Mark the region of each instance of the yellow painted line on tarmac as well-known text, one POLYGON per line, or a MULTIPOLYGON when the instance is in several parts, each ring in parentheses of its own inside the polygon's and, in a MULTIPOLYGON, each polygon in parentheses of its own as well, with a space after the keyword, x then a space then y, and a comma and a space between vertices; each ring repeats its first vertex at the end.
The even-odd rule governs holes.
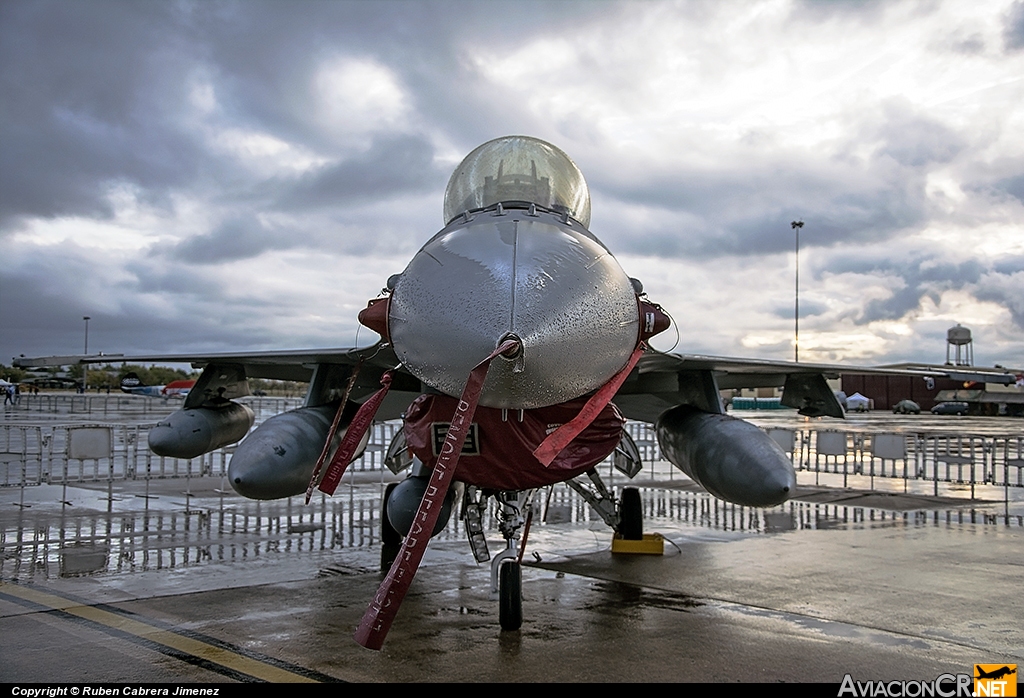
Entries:
POLYGON ((25 586, 5 583, 0 583, 0 592, 28 601, 53 610, 61 611, 178 651, 262 680, 277 683, 290 682, 317 683, 313 679, 198 640, 108 611, 72 601, 56 595, 25 586))

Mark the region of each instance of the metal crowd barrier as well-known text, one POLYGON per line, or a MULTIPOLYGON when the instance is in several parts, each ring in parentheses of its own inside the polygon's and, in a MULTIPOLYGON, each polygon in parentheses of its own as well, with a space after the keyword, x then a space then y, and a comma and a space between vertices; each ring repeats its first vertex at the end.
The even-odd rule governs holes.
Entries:
MULTIPOLYGON (((234 446, 225 447, 192 459, 181 459, 158 456, 149 451, 146 435, 152 424, 131 425, 119 424, 85 423, 74 425, 47 426, 31 425, 0 425, 0 487, 144 479, 149 478, 157 479, 211 476, 216 477, 226 476, 234 446), (75 439, 82 434, 110 445, 91 450, 76 447, 75 439)), ((357 472, 382 471, 386 451, 395 433, 402 425, 398 422, 375 423, 369 443, 362 457, 350 466, 349 470, 357 472)))
POLYGON ((938 495, 940 483, 970 486, 973 498, 976 486, 985 485, 1007 488, 1024 488, 1024 435, 988 436, 965 434, 926 434, 868 433, 831 430, 803 430, 769 429, 768 434, 791 456, 797 470, 819 474, 843 475, 843 487, 847 487, 852 476, 867 476, 873 482, 874 478, 923 481, 931 482, 933 494, 938 495))
MULTIPOLYGON (((179 407, 181 401, 110 395, 23 396, 19 409, 97 417, 72 424, 52 425, 0 423, 0 487, 132 479, 225 476, 234 447, 226 447, 190 460, 159 457, 148 450, 146 435, 162 409, 167 413, 179 407), (121 416, 148 416, 144 423, 109 422, 97 418, 111 413, 121 416)), ((797 471, 815 474, 816 483, 821 475, 840 476, 845 487, 853 477, 867 477, 873 488, 875 478, 932 483, 932 492, 938 495, 940 483, 970 486, 973 497, 975 486, 1024 488, 1024 435, 988 436, 965 434, 905 434, 806 429, 767 429, 767 433, 791 456, 797 471)), ((381 472, 388 445, 402 424, 394 421, 375 424, 364 455, 349 467, 356 472, 381 472)), ((654 480, 656 464, 662 463, 654 428, 647 423, 631 422, 626 426, 654 480)), ((243 399, 255 411, 257 424, 274 415, 301 405, 301 398, 250 398, 243 399)))

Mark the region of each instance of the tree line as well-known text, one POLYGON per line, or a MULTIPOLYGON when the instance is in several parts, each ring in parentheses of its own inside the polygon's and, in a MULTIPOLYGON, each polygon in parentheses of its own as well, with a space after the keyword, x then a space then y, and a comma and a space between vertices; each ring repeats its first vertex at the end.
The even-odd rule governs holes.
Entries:
MULTIPOLYGON (((123 364, 116 366, 110 363, 101 366, 97 365, 89 366, 87 370, 87 382, 90 390, 119 390, 122 379, 130 373, 135 373, 144 385, 165 385, 177 380, 198 379, 200 371, 188 371, 162 366, 152 365, 148 367, 134 364, 123 364)), ((80 384, 85 373, 84 367, 79 364, 72 365, 65 370, 60 367, 50 367, 46 369, 46 375, 0 364, 0 377, 12 383, 43 385, 48 380, 52 380, 61 375, 74 380, 80 384)), ((255 379, 251 378, 248 383, 252 392, 260 391, 268 395, 289 396, 301 396, 306 392, 307 383, 290 381, 255 379)))

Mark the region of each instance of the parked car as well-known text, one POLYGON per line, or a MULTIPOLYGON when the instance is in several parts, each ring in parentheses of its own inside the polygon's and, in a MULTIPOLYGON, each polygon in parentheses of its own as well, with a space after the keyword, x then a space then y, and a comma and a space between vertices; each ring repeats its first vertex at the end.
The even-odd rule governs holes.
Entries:
POLYGON ((968 410, 968 404, 965 402, 940 402, 931 409, 931 414, 942 415, 958 415, 962 416, 967 414, 968 410))
POLYGON ((915 402, 908 399, 904 399, 895 404, 893 408, 893 413, 898 414, 921 414, 921 407, 915 402))

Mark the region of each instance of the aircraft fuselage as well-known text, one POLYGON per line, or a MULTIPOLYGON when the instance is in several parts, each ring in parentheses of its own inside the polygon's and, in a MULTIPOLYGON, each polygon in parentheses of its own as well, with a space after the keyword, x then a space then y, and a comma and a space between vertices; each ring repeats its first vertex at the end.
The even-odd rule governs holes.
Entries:
POLYGON ((518 338, 522 350, 513 357, 502 357, 492 365, 479 400, 482 406, 516 409, 531 409, 563 403, 597 389, 624 366, 639 340, 640 313, 633 285, 612 254, 581 223, 563 215, 525 205, 521 208, 499 206, 459 216, 424 245, 395 283, 389 308, 389 329, 395 351, 408 370, 433 389, 454 397, 460 395, 470 370, 506 337, 518 338))

